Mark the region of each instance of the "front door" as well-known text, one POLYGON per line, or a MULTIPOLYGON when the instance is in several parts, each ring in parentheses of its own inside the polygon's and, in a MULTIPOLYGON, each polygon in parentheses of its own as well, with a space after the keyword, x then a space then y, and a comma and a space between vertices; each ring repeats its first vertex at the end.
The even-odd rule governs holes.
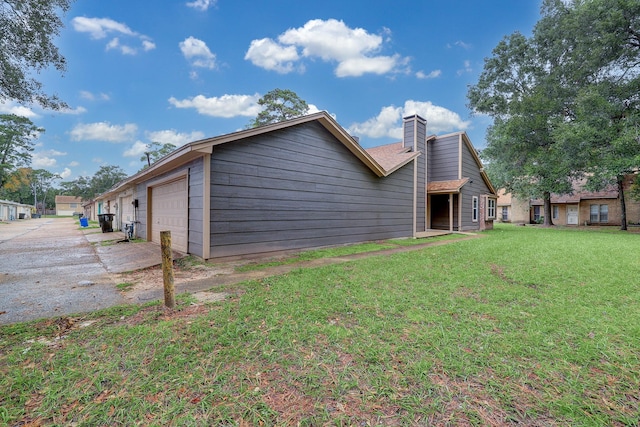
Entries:
POLYGON ((567 206, 567 224, 570 225, 578 225, 578 206, 567 206))

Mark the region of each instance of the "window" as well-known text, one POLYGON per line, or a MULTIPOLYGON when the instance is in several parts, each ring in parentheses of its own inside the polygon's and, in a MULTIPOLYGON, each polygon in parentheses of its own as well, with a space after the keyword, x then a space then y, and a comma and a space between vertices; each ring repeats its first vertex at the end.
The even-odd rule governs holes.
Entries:
POLYGON ((557 205, 553 205, 555 206, 552 206, 552 218, 557 220, 559 217, 559 207, 557 205))
POLYGON ((502 208, 502 221, 506 221, 505 222, 509 220, 508 213, 508 208, 509 207, 505 206, 503 207, 502 208))
POLYGON ((533 220, 534 222, 539 223, 541 220, 541 215, 540 210, 541 212, 541 207, 539 206, 534 206, 533 220))
POLYGON ((477 222, 478 220, 478 198, 477 196, 473 196, 472 201, 472 220, 473 222, 477 222))
POLYGON ((496 215, 496 199, 491 198, 487 198, 487 219, 495 219, 496 215))
POLYGON ((71 203, 69 204, 70 208, 76 208, 78 207, 77 205, 79 204, 75 203, 71 203))
POLYGON ((608 205, 590 205, 590 223, 608 223, 608 205))

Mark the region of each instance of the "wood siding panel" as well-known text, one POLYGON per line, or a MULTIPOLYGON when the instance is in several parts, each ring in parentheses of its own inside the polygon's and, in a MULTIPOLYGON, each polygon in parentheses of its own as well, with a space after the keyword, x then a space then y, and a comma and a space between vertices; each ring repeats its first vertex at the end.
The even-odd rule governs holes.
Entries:
POLYGON ((412 228, 413 164, 407 165, 386 178, 379 178, 318 123, 308 123, 303 125, 216 147, 212 155, 211 226, 211 257, 220 257, 324 246, 388 238, 410 236, 412 228))
POLYGON ((429 181, 445 181, 458 179, 458 144, 459 138, 457 134, 452 136, 441 138, 429 143, 429 156, 428 177, 429 181))
POLYGON ((463 178, 469 178, 469 182, 464 186, 461 192, 462 206, 462 231, 478 230, 480 227, 480 223, 485 218, 478 218, 477 222, 472 221, 472 197, 476 195, 479 199, 479 206, 482 201, 481 197, 490 193, 490 191, 482 177, 477 164, 467 145, 462 143, 462 170, 463 178))

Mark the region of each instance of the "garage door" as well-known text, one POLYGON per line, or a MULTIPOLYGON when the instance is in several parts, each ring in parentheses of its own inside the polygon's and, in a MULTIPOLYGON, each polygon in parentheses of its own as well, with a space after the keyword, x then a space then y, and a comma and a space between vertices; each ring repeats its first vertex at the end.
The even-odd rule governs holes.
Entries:
POLYGON ((172 247, 175 250, 186 253, 188 248, 187 238, 188 232, 188 217, 187 188, 186 177, 160 185, 151 187, 151 231, 152 241, 160 243, 160 231, 171 231, 172 247))

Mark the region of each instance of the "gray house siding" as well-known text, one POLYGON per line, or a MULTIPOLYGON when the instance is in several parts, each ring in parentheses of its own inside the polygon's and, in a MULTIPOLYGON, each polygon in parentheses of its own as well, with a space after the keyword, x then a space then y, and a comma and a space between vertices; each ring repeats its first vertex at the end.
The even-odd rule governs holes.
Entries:
POLYGON ((443 138, 439 138, 435 141, 428 144, 428 181, 445 181, 458 179, 458 162, 459 164, 458 154, 459 138, 457 134, 443 138))
POLYGON ((188 252, 195 255, 202 256, 203 252, 202 247, 202 224, 203 172, 202 159, 198 159, 176 168, 170 172, 153 178, 137 185, 135 197, 138 199, 138 210, 137 217, 139 222, 136 235, 143 239, 148 239, 147 233, 149 200, 148 199, 148 188, 160 184, 168 178, 186 170, 187 171, 188 193, 188 222, 189 226, 188 235, 188 252))
POLYGON ((482 201, 480 199, 482 196, 491 193, 482 177, 480 171, 474 158, 467 145, 462 143, 462 173, 463 177, 469 178, 469 182, 464 186, 461 192, 462 202, 462 230, 477 230, 479 227, 479 222, 483 220, 480 216, 475 223, 472 219, 472 210, 473 196, 479 197, 479 206, 482 201))
POLYGON ((408 236, 412 236, 413 176, 413 163, 409 163, 388 177, 380 179, 318 123, 310 122, 228 144, 217 145, 212 153, 211 214, 211 257, 233 256, 408 236))

